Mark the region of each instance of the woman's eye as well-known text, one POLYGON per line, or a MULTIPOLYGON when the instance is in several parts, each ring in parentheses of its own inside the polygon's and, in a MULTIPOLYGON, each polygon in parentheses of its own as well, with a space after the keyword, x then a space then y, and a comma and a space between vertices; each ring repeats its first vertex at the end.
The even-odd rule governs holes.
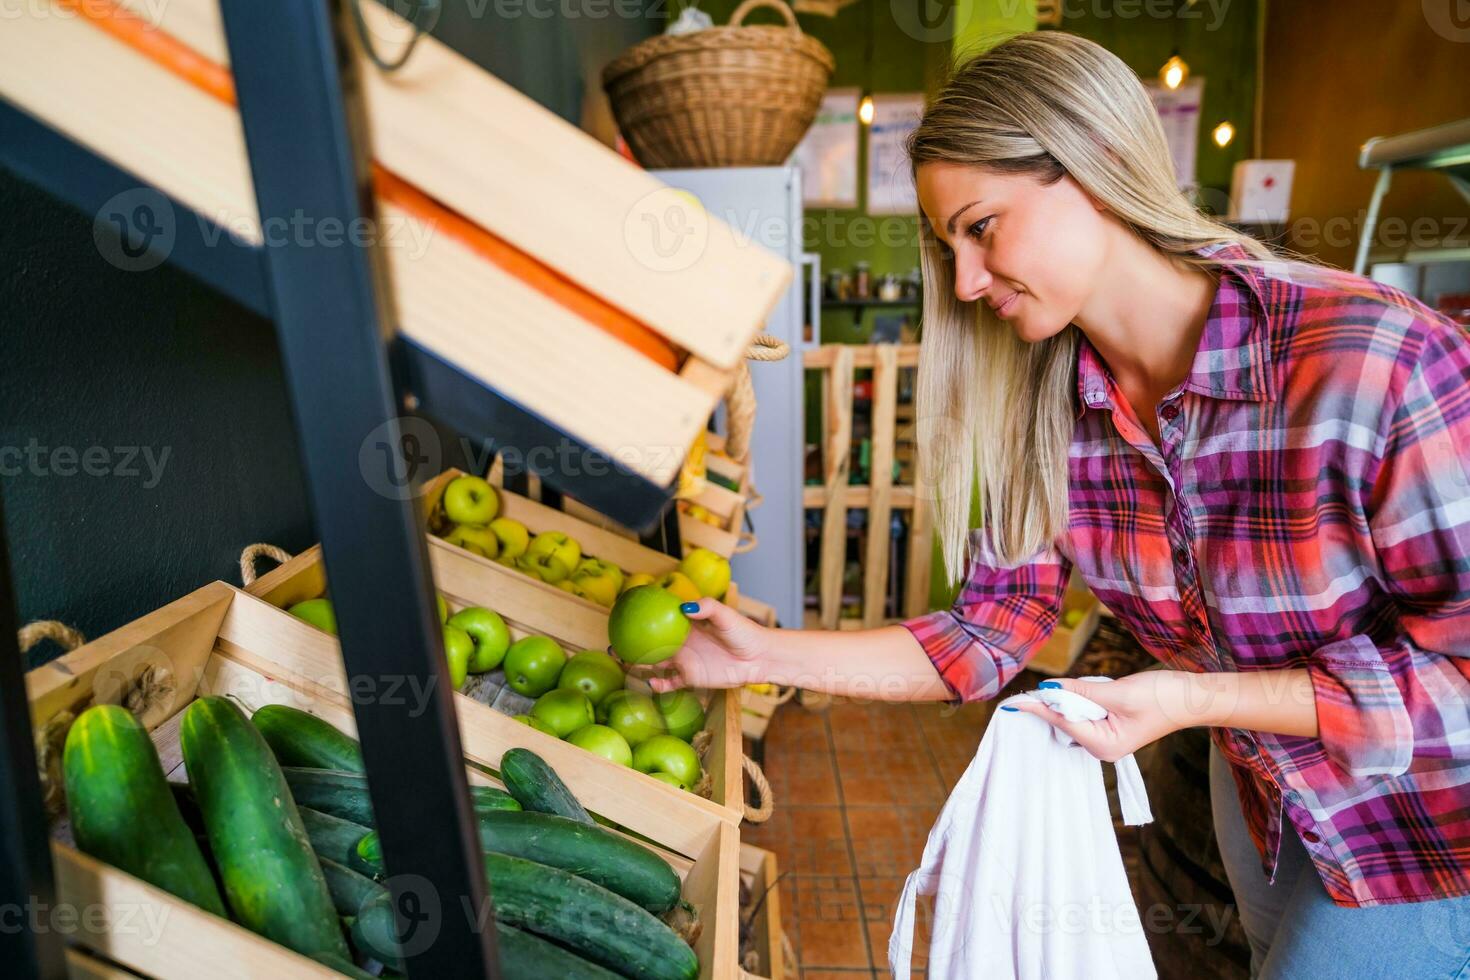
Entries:
POLYGON ((970 225, 968 230, 969 234, 977 240, 982 237, 984 233, 988 228, 992 220, 993 216, 988 216, 970 225))

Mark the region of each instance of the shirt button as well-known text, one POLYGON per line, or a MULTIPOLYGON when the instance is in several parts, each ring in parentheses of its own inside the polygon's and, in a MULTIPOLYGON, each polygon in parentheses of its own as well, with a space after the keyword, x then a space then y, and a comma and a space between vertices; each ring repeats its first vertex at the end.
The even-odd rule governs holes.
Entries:
POLYGON ((1162 418, 1167 422, 1173 422, 1180 415, 1180 409, 1176 403, 1171 402, 1163 407, 1161 411, 1162 418))
POLYGON ((1176 563, 1182 566, 1188 564, 1189 558, 1189 552, 1185 547, 1181 546, 1175 549, 1174 556, 1176 563))
POLYGON ((1301 837, 1305 842, 1313 844, 1319 843, 1321 839, 1319 834, 1310 830, 1301 832, 1301 837))

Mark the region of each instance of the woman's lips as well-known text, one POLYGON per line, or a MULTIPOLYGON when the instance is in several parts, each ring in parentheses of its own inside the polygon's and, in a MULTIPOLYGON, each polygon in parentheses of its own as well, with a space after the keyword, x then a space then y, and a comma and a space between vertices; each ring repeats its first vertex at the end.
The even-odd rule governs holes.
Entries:
POLYGON ((994 312, 998 317, 1005 318, 1013 311, 1020 294, 1016 292, 1007 297, 1002 303, 994 307, 994 312))

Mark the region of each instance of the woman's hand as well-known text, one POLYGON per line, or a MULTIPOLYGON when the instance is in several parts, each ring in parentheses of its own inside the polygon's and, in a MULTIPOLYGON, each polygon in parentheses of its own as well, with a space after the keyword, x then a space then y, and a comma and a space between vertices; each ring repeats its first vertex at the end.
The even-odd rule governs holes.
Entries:
POLYGON ((674 676, 650 677, 650 685, 659 693, 686 686, 710 689, 737 687, 766 681, 771 630, 756 623, 715 599, 703 598, 697 603, 684 603, 683 609, 693 625, 682 649, 670 661, 660 667, 673 666, 674 676))
POLYGON ((1126 676, 1106 684, 1069 678, 1044 681, 1042 687, 1057 686, 1087 698, 1107 710, 1109 716, 1098 721, 1072 722, 1039 701, 1019 701, 1002 706, 1003 710, 1017 710, 1037 715, 1069 735, 1096 758, 1106 762, 1114 762, 1179 729, 1208 723, 1189 671, 1150 670, 1126 676))

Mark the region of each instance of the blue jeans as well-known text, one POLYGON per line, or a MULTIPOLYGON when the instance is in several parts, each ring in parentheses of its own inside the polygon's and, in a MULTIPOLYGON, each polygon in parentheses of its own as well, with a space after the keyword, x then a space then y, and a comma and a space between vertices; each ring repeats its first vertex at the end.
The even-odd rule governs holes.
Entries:
POLYGON ((1214 826, 1226 871, 1237 902, 1238 913, 1252 951, 1251 976, 1263 980, 1470 980, 1470 897, 1360 908, 1339 907, 1331 901, 1294 828, 1287 824, 1282 838, 1275 884, 1267 884, 1259 855, 1248 833, 1229 766, 1212 741, 1209 765, 1214 826))

